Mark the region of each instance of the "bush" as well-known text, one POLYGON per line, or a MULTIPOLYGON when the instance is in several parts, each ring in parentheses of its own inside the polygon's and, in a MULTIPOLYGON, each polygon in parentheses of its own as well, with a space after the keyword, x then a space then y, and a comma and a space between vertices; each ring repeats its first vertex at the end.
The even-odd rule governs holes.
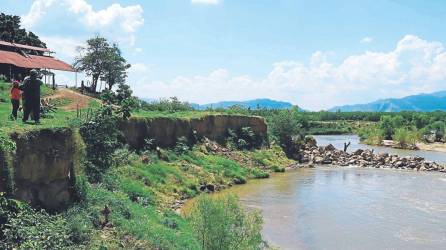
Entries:
POLYGON ((189 146, 188 145, 188 141, 186 137, 182 136, 183 137, 179 137, 177 141, 174 149, 176 153, 180 154, 180 155, 185 153, 190 150, 189 146))
POLYGON ((59 215, 51 216, 44 211, 38 211, 31 208, 25 204, 15 200, 5 198, 0 193, 0 249, 66 249, 74 243, 70 240, 69 232, 69 228, 65 220, 59 215))
POLYGON ((86 145, 87 160, 85 163, 85 170, 89 180, 95 182, 100 181, 102 175, 112 164, 112 154, 121 144, 118 138, 121 135, 117 125, 118 119, 112 114, 112 110, 110 106, 106 106, 97 111, 90 120, 84 123, 80 128, 80 133, 86 145))
POLYGON ((225 249, 260 249, 262 242, 261 231, 263 221, 259 211, 248 212, 243 209, 237 197, 233 195, 228 195, 215 197, 211 197, 207 195, 202 195, 196 199, 191 211, 187 217, 191 224, 196 238, 201 244, 202 250, 225 249))
POLYGON ((362 141, 367 144, 374 145, 380 145, 382 142, 384 138, 383 132, 378 127, 374 126, 368 126, 370 127, 366 127, 359 129, 358 134, 361 140, 362 141))
POLYGON ((418 132, 414 130, 409 130, 405 128, 398 128, 395 132, 394 137, 393 135, 393 140, 397 142, 399 146, 404 148, 409 146, 411 147, 415 146, 417 141, 419 138, 420 137, 418 132))
POLYGON ((228 141, 230 145, 238 149, 244 150, 248 150, 261 147, 263 143, 263 140, 259 135, 255 134, 251 127, 242 127, 237 131, 231 130, 233 129, 228 129, 228 141))

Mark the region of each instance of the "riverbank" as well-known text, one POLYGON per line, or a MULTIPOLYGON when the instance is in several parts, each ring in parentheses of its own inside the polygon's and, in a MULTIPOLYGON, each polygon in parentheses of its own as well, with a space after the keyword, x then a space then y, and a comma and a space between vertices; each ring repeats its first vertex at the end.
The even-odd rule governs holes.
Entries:
POLYGON ((446 153, 446 143, 436 142, 432 143, 418 142, 415 145, 402 147, 396 142, 392 140, 383 140, 381 145, 380 146, 388 147, 400 149, 411 150, 419 150, 432 151, 446 153))
POLYGON ((446 153, 446 144, 444 143, 434 142, 436 143, 418 143, 416 144, 417 146, 420 150, 433 151, 439 152, 446 153))

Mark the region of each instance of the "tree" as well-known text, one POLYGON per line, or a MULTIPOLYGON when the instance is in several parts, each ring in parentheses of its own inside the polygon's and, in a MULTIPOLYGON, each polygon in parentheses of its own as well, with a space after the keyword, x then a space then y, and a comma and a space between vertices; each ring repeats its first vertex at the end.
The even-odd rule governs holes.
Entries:
POLYGON ((85 72, 87 75, 92 77, 91 92, 96 92, 97 83, 101 76, 103 76, 107 68, 110 64, 109 58, 110 46, 106 39, 102 37, 97 36, 88 40, 87 41, 87 47, 80 47, 79 50, 80 54, 75 60, 74 66, 76 70, 85 72))
POLYGON ((96 93, 97 83, 99 79, 105 81, 110 91, 114 85, 124 83, 127 76, 127 70, 131 67, 122 56, 120 50, 116 44, 110 45, 106 39, 102 37, 97 36, 94 38, 87 40, 87 47, 80 47, 79 49, 80 55, 75 60, 74 66, 77 70, 85 72, 87 75, 92 77, 91 91, 96 93))
POLYGON ((394 128, 392 118, 393 117, 385 115, 387 116, 382 116, 379 123, 379 127, 382 132, 384 136, 384 139, 388 140, 392 139, 392 135, 394 134, 394 128))
POLYGON ((21 20, 20 16, 11 15, 7 15, 3 13, 0 13, 0 40, 22 44, 38 47, 46 48, 46 44, 40 40, 38 36, 31 32, 27 32, 25 29, 21 28, 21 20))
POLYGON ((116 91, 116 96, 117 104, 119 105, 126 99, 128 99, 132 97, 132 95, 133 91, 131 90, 130 86, 124 83, 125 82, 120 82, 116 91))
POLYGON ((120 49, 114 43, 112 47, 108 48, 107 59, 105 65, 103 76, 102 75, 101 80, 105 81, 108 86, 108 90, 112 90, 113 85, 125 83, 125 80, 127 76, 127 70, 132 66, 126 63, 126 60, 122 57, 120 49))

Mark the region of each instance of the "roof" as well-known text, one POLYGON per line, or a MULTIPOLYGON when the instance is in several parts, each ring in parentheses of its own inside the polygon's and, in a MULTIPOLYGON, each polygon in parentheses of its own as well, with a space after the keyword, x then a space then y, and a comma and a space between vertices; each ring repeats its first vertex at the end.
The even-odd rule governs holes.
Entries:
POLYGON ((74 68, 70 65, 53 57, 45 56, 28 55, 27 57, 15 52, 7 51, 0 51, 0 63, 6 64, 10 64, 14 65, 18 67, 31 69, 35 68, 40 69, 50 69, 75 72, 74 68))
POLYGON ((11 47, 26 49, 38 51, 45 52, 52 52, 49 49, 40 47, 26 45, 14 43, 4 41, 0 41, 0 45, 11 47))

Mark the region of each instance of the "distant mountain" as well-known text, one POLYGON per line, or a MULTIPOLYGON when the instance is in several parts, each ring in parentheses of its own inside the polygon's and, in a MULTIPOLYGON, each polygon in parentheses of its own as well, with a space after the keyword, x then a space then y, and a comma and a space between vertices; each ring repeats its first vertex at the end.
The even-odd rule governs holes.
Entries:
MULTIPOLYGON (((287 109, 293 107, 293 104, 288 102, 278 101, 264 98, 262 99, 257 99, 245 101, 225 101, 214 103, 199 105, 201 104, 191 103, 191 105, 196 109, 204 110, 211 107, 215 109, 218 108, 228 108, 235 105, 241 106, 245 108, 256 109, 260 108, 273 109, 287 109)), ((140 98, 140 99, 149 103, 153 102, 158 101, 158 99, 150 98, 140 98)))
POLYGON ((245 108, 256 109, 262 108, 271 109, 285 109, 293 107, 293 104, 292 104, 288 102, 279 101, 268 99, 253 99, 255 100, 241 101, 224 101, 220 102, 201 105, 197 105, 196 108, 201 109, 211 108, 211 107, 215 109, 218 108, 228 108, 235 105, 241 106, 245 108))
POLYGON ((401 98, 393 98, 378 100, 370 103, 362 104, 339 106, 329 109, 329 111, 364 111, 388 112, 411 111, 431 111, 442 110, 446 111, 446 91, 440 91, 435 93, 414 95, 401 98))

